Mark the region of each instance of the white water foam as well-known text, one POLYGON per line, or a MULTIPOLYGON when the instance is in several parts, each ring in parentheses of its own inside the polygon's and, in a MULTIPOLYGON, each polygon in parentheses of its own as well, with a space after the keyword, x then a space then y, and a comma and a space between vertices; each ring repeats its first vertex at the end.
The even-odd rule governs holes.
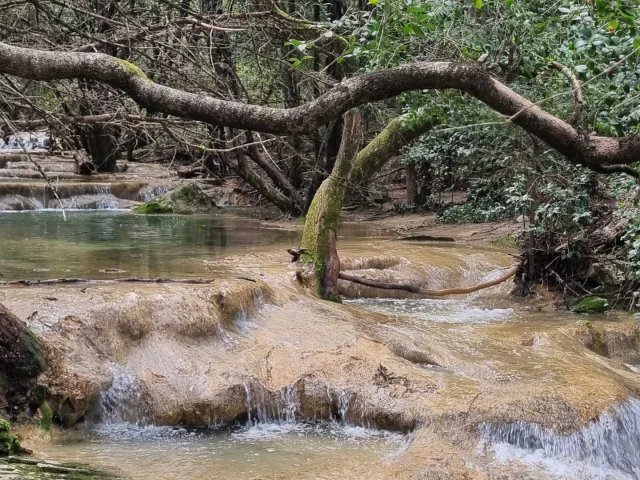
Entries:
POLYGON ((102 424, 111 425, 132 424, 141 426, 150 424, 148 413, 145 408, 146 404, 143 400, 143 392, 141 387, 135 376, 127 372, 117 365, 113 364, 109 367, 112 375, 112 384, 106 390, 102 391, 100 401, 100 416, 102 424))
POLYGON ((503 425, 481 424, 481 432, 483 437, 494 444, 497 461, 517 460, 545 467, 561 478, 640 478, 640 399, 631 399, 601 414, 599 418, 590 424, 570 435, 565 436, 559 435, 552 430, 535 423, 517 422, 503 425))
POLYGON ((426 321, 450 323, 488 323, 494 321, 505 321, 514 315, 513 309, 494 309, 474 307, 469 301, 464 300, 404 299, 373 298, 371 299, 361 299, 345 300, 344 303, 354 305, 391 316, 406 316, 426 321))

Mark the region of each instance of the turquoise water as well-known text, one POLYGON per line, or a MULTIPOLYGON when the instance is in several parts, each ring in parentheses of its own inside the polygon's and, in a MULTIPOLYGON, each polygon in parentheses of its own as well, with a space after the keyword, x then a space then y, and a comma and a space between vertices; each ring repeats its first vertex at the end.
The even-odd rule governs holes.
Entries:
POLYGON ((230 209, 206 216, 140 216, 125 211, 67 212, 67 221, 57 212, 34 212, 0 213, 0 280, 73 277, 92 278, 115 278, 119 276, 160 277, 198 277, 207 276, 206 262, 225 256, 258 251, 263 247, 282 245, 284 249, 298 244, 299 231, 271 227, 259 221, 260 209, 230 209), (107 269, 123 271, 115 273, 100 272, 107 269))

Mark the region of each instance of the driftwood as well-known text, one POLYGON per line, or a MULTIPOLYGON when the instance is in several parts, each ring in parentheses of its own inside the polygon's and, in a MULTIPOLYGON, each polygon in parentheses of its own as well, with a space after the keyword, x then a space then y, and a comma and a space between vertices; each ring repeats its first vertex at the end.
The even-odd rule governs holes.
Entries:
POLYGON ((407 284, 395 284, 368 279, 340 272, 338 278, 344 280, 363 285, 376 288, 394 290, 402 290, 419 295, 439 297, 443 296, 459 294, 467 294, 494 286, 504 282, 514 276, 520 268, 521 264, 514 264, 504 275, 494 280, 469 287, 452 288, 440 290, 429 290, 407 284))
POLYGON ((210 284, 214 282, 214 279, 199 278, 187 279, 155 278, 148 279, 135 277, 103 280, 76 278, 61 278, 41 280, 22 280, 0 281, 0 286, 36 286, 62 284, 103 284, 126 283, 171 283, 194 284, 210 284))

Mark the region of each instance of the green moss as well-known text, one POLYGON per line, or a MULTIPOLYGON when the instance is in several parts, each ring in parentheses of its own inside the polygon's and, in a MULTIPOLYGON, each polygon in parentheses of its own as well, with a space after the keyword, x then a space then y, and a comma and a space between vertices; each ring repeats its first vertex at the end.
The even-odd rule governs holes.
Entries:
POLYGON ((39 428, 47 432, 51 430, 53 419, 53 413, 48 403, 44 402, 39 409, 41 417, 39 424, 39 428))
POLYGON ((333 294, 329 294, 325 296, 325 299, 329 301, 342 304, 343 302, 342 297, 339 295, 333 294))
POLYGON ((173 209, 169 206, 159 203, 156 199, 146 203, 135 208, 132 212, 139 214, 166 214, 173 213, 173 209))
POLYGON ((20 453, 22 449, 19 443, 17 436, 11 433, 11 425, 8 421, 4 419, 0 419, 0 456, 4 456, 9 455, 20 453))
POLYGON ((205 213, 211 210, 212 206, 211 200, 201 189, 197 184, 187 184, 163 195, 134 209, 134 213, 141 214, 184 214, 205 213))
POLYGON ((503 237, 495 240, 491 242, 493 246, 495 246, 499 248, 509 249, 513 249, 517 248, 517 243, 515 238, 511 237, 503 237))
POLYGON ((600 297, 595 296, 591 296, 583 299, 576 304, 572 310, 576 313, 587 313, 589 314, 602 313, 608 310, 610 306, 607 300, 600 297))
POLYGON ((120 65, 126 69, 126 71, 136 76, 146 79, 148 78, 144 72, 136 65, 128 61, 121 59, 115 59, 120 65))
POLYGON ((586 327, 591 337, 591 344, 587 346, 591 350, 596 353, 603 356, 608 356, 608 347, 607 347, 603 332, 598 329, 588 320, 582 320, 582 325, 586 327))

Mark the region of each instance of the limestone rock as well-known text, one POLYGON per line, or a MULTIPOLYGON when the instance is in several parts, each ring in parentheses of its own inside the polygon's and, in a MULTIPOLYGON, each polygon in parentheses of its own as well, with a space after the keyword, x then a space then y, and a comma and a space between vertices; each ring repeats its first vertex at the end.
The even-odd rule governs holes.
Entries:
POLYGON ((10 404, 14 406, 23 406, 30 402, 32 393, 36 387, 38 377, 45 369, 45 361, 41 346, 38 340, 25 324, 0 303, 0 380, 2 380, 2 392, 10 404))
POLYGON ((134 213, 143 214, 187 214, 206 213, 212 210, 215 206, 211 199, 206 195, 198 185, 194 184, 186 184, 134 209, 134 213))
POLYGON ((607 262, 598 262, 594 263, 590 266, 588 274, 589 278, 603 285, 618 285, 626 280, 626 272, 628 271, 629 267, 627 262, 617 261, 611 261, 607 262))

